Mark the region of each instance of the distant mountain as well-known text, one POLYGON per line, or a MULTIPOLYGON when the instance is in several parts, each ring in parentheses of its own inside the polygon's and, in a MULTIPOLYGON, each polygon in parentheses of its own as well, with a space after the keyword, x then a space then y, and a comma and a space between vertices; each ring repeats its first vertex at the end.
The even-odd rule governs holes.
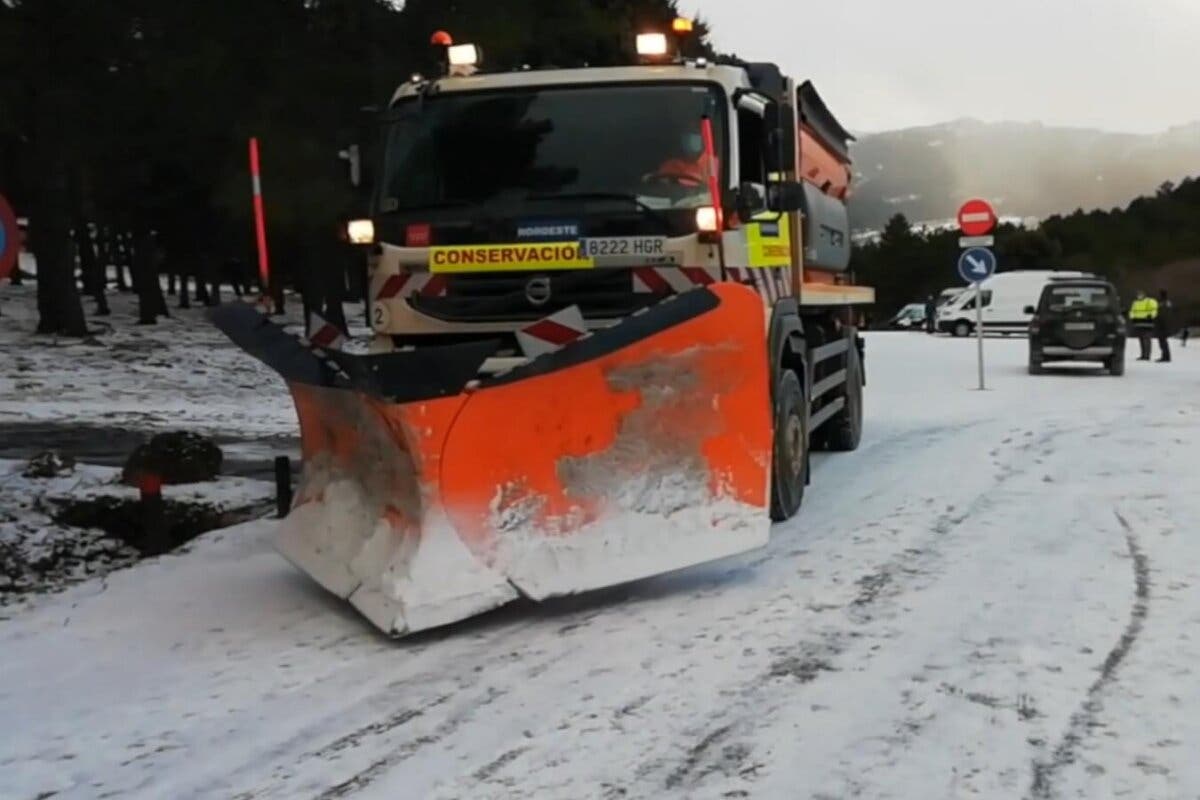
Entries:
POLYGON ((944 220, 953 217, 961 201, 975 195, 992 200, 1002 216, 1040 217, 1083 209, 1123 207, 1134 197, 1152 192, 1165 181, 1177 182, 1186 175, 1200 175, 1200 122, 1149 135, 1107 133, 1096 130, 1044 126, 1037 123, 988 123, 966 119, 938 125, 862 135, 851 150, 858 181, 851 203, 852 224, 857 230, 881 228, 889 217, 902 212, 913 222, 944 220))

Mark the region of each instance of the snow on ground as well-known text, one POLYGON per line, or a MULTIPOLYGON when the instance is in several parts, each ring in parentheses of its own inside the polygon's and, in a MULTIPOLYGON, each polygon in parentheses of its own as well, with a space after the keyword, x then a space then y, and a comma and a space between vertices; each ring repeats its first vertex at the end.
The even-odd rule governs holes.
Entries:
MULTIPOLYGON (((68 501, 74 503, 95 498, 137 499, 138 490, 120 483, 120 469, 79 463, 67 473, 51 478, 33 478, 24 476, 25 462, 0 459, 0 610, 0 619, 13 616, 20 608, 38 601, 38 594, 57 590, 90 578, 100 578, 117 569, 136 563, 141 557, 136 549, 99 529, 70 526, 56 521, 68 501)), ((169 503, 201 504, 217 512, 235 512, 259 509, 269 505, 274 495, 274 484, 239 477, 222 477, 213 482, 163 487, 163 498, 169 503)))
MULTIPOLYGON (((183 555, 163 557, 79 586, 0 624, 0 712, 10 734, 0 740, 0 797, 477 798, 926 798, 1195 798, 1200 792, 1200 767, 1191 753, 1200 737, 1200 696, 1194 671, 1200 662, 1200 482, 1200 357, 1182 349, 1174 365, 1131 363, 1123 379, 1076 370, 1029 377, 1023 340, 988 341, 990 392, 975 392, 974 342, 899 333, 868 337, 868 431, 857 453, 815 457, 813 480, 798 519, 774 527, 769 547, 743 557, 542 606, 522 602, 474 620, 405 640, 390 641, 280 558, 271 547, 274 522, 265 521, 207 535, 183 555)), ((162 370, 122 402, 220 402, 183 371, 162 370)), ((264 390, 253 403, 189 412, 195 419, 227 415, 250 430, 279 432, 294 423, 264 390)), ((209 354, 210 379, 266 384, 251 361, 209 354)), ((7 396, 0 412, 20 415, 21 405, 7 396)), ((36 371, 29 380, 61 381, 36 371)))
MULTIPOLYGON (((245 355, 205 319, 205 308, 194 305, 189 311, 174 308, 176 298, 167 297, 172 318, 160 320, 156 326, 136 326, 136 297, 127 293, 110 293, 111 317, 87 317, 97 335, 89 340, 58 339, 34 334, 37 323, 34 281, 18 286, 0 285, 0 351, 14 362, 0 369, 0 423, 75 422, 85 419, 94 424, 148 430, 183 429, 214 433, 237 431, 245 435, 278 435, 295 431, 294 410, 282 379, 261 363, 245 355)), ((299 331, 301 308, 297 298, 288 297, 288 330, 299 331)), ((346 306, 347 317, 360 329, 361 304, 346 306)), ((226 286, 223 300, 235 300, 226 286)), ((85 299, 85 308, 90 314, 92 302, 85 299)))
POLYGON ((67 527, 54 522, 55 507, 49 498, 87 493, 108 477, 97 474, 98 468, 80 465, 71 474, 49 479, 34 479, 23 477, 24 462, 0 460, 0 610, 0 618, 10 616, 15 610, 6 607, 30 602, 30 593, 63 587, 135 563, 140 556, 135 549, 97 529, 67 527))

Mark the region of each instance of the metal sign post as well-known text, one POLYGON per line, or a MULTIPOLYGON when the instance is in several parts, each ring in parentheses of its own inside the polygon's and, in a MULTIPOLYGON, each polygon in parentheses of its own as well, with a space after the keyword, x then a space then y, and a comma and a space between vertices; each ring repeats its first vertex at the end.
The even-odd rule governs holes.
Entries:
POLYGON ((985 379, 983 337, 982 310, 982 283, 977 281, 974 285, 976 294, 976 322, 977 344, 978 379, 978 388, 981 392, 985 390, 985 379))
POLYGON ((996 257, 990 249, 977 247, 963 251, 958 263, 959 274, 965 282, 971 285, 974 291, 974 299, 976 314, 975 332, 977 339, 979 390, 985 390, 984 358, 983 351, 983 320, 982 309, 984 302, 983 282, 995 273, 997 265, 996 257))
POLYGON ((992 233, 996 226, 998 219, 994 209, 985 199, 971 199, 964 203, 958 211, 957 219, 961 233, 960 245, 963 251, 958 264, 959 273, 963 280, 973 286, 975 297, 978 376, 978 390, 985 390, 985 380, 982 309, 984 300, 982 283, 996 271, 997 261, 991 248, 995 242, 992 233))

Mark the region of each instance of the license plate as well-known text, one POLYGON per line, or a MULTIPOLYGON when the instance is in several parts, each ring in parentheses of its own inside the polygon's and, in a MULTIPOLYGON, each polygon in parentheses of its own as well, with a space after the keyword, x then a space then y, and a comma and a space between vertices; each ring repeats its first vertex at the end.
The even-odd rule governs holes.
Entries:
POLYGON ((666 239, 662 237, 599 237, 581 239, 580 246, 584 258, 599 259, 609 258, 628 259, 663 259, 666 255, 666 239))
POLYGON ((1064 323, 1064 329, 1068 331, 1090 331, 1095 329, 1095 324, 1091 322, 1080 322, 1076 323, 1064 323))

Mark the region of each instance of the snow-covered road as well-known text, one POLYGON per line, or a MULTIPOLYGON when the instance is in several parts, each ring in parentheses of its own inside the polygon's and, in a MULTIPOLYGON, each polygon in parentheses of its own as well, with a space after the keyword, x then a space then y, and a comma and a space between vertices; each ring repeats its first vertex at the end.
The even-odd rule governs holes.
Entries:
POLYGON ((186 554, 148 562, 50 598, 0 626, 0 797, 293 798, 845 798, 1195 798, 1200 795, 1200 681, 1200 372, 1200 356, 1184 349, 1172 365, 1134 363, 1125 378, 1075 372, 1029 377, 1023 340, 988 341, 990 392, 974 392, 974 343, 912 334, 880 334, 868 337, 867 433, 858 453, 815 458, 813 481, 798 519, 775 528, 768 549, 740 558, 544 606, 519 603, 486 616, 412 639, 389 641, 273 553, 269 521, 209 535, 186 554))

